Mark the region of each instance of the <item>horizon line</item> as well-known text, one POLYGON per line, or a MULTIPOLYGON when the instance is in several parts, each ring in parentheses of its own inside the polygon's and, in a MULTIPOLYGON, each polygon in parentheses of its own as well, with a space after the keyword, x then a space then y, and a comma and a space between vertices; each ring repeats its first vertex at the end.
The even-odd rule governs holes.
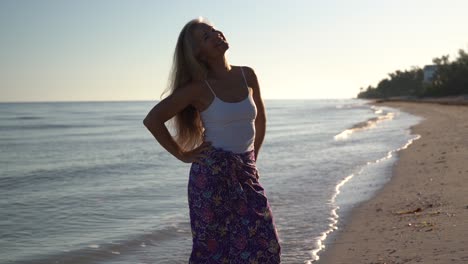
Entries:
MULTIPOLYGON (((157 101, 159 102, 161 100, 143 99, 128 99, 126 100, 62 100, 40 101, 0 101, 0 104, 15 103, 95 103, 102 102, 100 103, 110 102, 108 103, 117 102, 142 102, 157 101)), ((277 98, 267 98, 263 99, 264 101, 293 100, 339 100, 360 99, 356 97, 338 97, 334 98, 330 97, 325 97, 323 98, 283 98, 285 99, 277 98)))

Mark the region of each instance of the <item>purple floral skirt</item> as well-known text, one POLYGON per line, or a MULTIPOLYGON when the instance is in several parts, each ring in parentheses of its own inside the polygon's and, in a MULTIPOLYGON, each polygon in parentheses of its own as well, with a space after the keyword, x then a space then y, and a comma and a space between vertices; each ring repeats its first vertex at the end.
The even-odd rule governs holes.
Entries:
POLYGON ((189 264, 221 263, 238 264, 242 263, 273 264, 280 263, 281 248, 269 204, 263 188, 258 181, 258 172, 256 166, 254 150, 239 154, 212 147, 204 152, 207 157, 202 160, 202 164, 192 163, 188 186, 188 195, 193 242, 192 252, 190 258, 189 264))

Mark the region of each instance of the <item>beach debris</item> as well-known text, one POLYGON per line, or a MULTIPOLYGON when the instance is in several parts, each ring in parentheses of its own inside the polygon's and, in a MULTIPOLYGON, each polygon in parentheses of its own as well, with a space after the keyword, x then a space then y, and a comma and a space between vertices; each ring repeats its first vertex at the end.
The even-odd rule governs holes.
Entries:
POLYGON ((422 210, 419 206, 418 208, 411 210, 405 210, 396 212, 395 214, 400 215, 406 214, 410 214, 418 212, 421 212, 422 210))
POLYGON ((428 232, 433 231, 433 227, 435 226, 435 223, 426 221, 420 221, 422 222, 413 223, 409 222, 407 225, 407 226, 416 228, 418 232, 419 231, 425 230, 423 231, 428 232), (427 228, 429 229, 426 229, 427 228))
POLYGON ((424 227, 433 226, 434 224, 435 223, 425 221, 421 221, 423 222, 419 222, 419 223, 415 225, 418 227, 424 227))

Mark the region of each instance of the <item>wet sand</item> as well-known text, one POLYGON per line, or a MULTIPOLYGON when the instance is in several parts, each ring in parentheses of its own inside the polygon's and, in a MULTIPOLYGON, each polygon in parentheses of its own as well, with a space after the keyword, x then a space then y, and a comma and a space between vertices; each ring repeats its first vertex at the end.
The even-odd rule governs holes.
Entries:
POLYGON ((349 218, 331 241, 326 241, 325 250, 319 254, 320 260, 316 263, 325 264, 356 264, 431 263, 468 263, 468 106, 456 105, 445 105, 432 103, 394 102, 385 102, 376 104, 397 108, 425 119, 412 129, 413 134, 418 134, 422 136, 407 148, 399 152, 399 159, 394 166, 392 179, 371 199, 354 208, 349 218))

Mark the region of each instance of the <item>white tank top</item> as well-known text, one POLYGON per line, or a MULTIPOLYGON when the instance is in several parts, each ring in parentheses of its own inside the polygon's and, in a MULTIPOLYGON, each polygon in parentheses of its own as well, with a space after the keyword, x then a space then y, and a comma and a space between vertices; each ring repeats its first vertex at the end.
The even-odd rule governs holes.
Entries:
POLYGON ((231 103, 223 101, 217 97, 207 80, 204 80, 215 97, 207 109, 200 113, 203 125, 205 129, 204 134, 205 141, 210 141, 212 146, 237 153, 243 153, 254 149, 255 127, 255 119, 257 114, 257 110, 248 86, 242 67, 241 68, 242 74, 248 91, 248 95, 243 101, 231 103))

